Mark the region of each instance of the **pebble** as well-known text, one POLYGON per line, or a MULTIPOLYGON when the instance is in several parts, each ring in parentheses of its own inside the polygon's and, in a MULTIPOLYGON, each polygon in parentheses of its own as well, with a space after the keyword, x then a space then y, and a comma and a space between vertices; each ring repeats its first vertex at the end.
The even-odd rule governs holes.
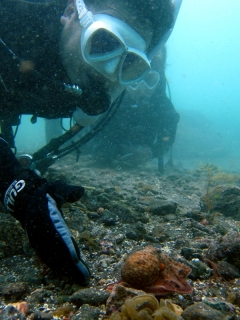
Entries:
POLYGON ((192 305, 186 308, 181 315, 184 320, 230 320, 232 316, 229 316, 227 319, 224 314, 219 311, 212 308, 205 303, 203 302, 197 302, 192 305))
POLYGON ((109 292, 104 290, 100 290, 96 288, 85 288, 87 289, 83 289, 76 292, 70 297, 72 303, 78 306, 79 307, 84 304, 88 304, 92 306, 99 306, 106 303, 106 301, 109 296, 109 292))

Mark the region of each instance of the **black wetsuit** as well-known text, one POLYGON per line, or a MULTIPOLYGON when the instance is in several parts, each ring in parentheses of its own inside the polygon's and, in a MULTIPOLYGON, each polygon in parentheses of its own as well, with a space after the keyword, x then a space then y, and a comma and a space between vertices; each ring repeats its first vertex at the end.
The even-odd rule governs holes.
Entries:
POLYGON ((22 169, 5 140, 0 137, 0 199, 7 209, 21 224, 27 234, 30 244, 44 263, 61 274, 67 276, 70 281, 83 285, 87 285, 90 279, 90 274, 88 268, 82 260, 80 254, 78 247, 74 239, 71 235, 63 218, 61 212, 61 205, 65 202, 73 202, 78 200, 84 192, 84 188, 79 186, 70 186, 59 181, 51 182, 47 182, 46 179, 40 178, 34 171, 22 169))
POLYGON ((0 42, 0 53, 1 57, 0 66, 0 93, 1 97, 0 106, 0 120, 7 120, 14 125, 20 114, 32 114, 39 117, 50 118, 71 117, 77 106, 81 108, 87 113, 91 115, 102 113, 109 107, 110 100, 107 94, 100 84, 95 79, 91 79, 90 86, 86 88, 82 88, 82 94, 73 90, 67 90, 63 83, 72 85, 62 64, 60 53, 59 40, 61 31, 60 16, 64 10, 65 1, 59 1, 57 7, 55 4, 43 5, 30 4, 24 1, 16 0, 8 1, 0 0, 0 12, 1 26, 0 37, 3 42, 0 42), (33 71, 26 70, 34 66, 33 71))

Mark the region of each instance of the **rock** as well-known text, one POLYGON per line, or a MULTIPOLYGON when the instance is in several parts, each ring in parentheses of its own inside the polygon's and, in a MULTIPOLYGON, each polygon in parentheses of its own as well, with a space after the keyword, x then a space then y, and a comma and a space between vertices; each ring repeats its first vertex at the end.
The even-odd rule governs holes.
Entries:
POLYGON ((89 219, 96 220, 100 218, 100 215, 98 213, 94 212, 88 212, 87 214, 89 219))
POLYGON ((192 259, 195 252, 194 248, 184 247, 182 247, 181 252, 180 252, 182 256, 188 260, 192 259))
POLYGON ((207 265, 197 258, 195 258, 191 260, 190 266, 192 270, 189 276, 189 278, 194 279, 205 279, 210 278, 211 274, 211 270, 207 265))
POLYGON ((116 214, 123 223, 132 223, 136 222, 136 218, 135 215, 129 207, 120 203, 116 203, 111 206, 110 210, 116 214))
POLYGON ((0 270, 3 272, 0 272, 0 287, 5 285, 9 283, 25 283, 27 286, 32 285, 30 286, 37 285, 41 285, 42 281, 41 266, 42 266, 40 262, 37 263, 37 260, 21 255, 19 256, 14 256, 10 257, 0 260, 0 270))
POLYGON ((215 224, 212 229, 213 231, 222 235, 224 235, 228 232, 229 228, 230 227, 225 225, 227 224, 221 223, 216 221, 216 222, 214 221, 215 224))
POLYGON ((50 313, 45 313, 37 311, 32 314, 31 315, 29 319, 34 320, 49 320, 53 319, 53 315, 50 313))
POLYGON ((106 304, 106 314, 109 315, 114 312, 118 310, 119 310, 126 300, 126 299, 134 297, 139 295, 143 295, 147 294, 143 291, 132 288, 125 287, 119 284, 115 284, 112 289, 111 293, 108 298, 106 304))
POLYGON ((228 319, 232 319, 232 317, 235 312, 235 308, 233 304, 220 300, 212 298, 214 299, 209 298, 211 299, 204 298, 203 301, 205 304, 216 310, 218 310, 227 317, 225 318, 228 319))
POLYGON ((104 205, 105 204, 109 202, 109 198, 104 194, 103 193, 97 196, 97 200, 99 203, 104 205))
POLYGON ((73 320, 98 320, 100 315, 101 311, 100 309, 96 307, 90 306, 87 304, 85 304, 81 306, 77 312, 77 315, 74 316, 70 319, 73 320))
POLYGON ((201 222, 203 220, 204 216, 202 212, 198 212, 200 211, 195 209, 191 210, 187 212, 186 213, 185 215, 187 218, 191 218, 197 221, 201 222))
POLYGON ((158 215, 160 216, 172 214, 176 214, 177 207, 177 203, 169 201, 159 200, 155 200, 151 202, 150 203, 149 211, 154 215, 158 215))
POLYGON ((14 255, 24 254, 24 243, 27 241, 25 235, 24 231, 21 226, 11 215, 7 214, 1 214, 0 212, 0 258, 4 258, 13 256, 14 255))
POLYGON ((240 250, 240 235, 238 232, 234 231, 230 231, 224 236, 217 240, 213 242, 208 251, 206 255, 207 258, 212 261, 220 261, 225 259, 227 262, 235 266, 239 269, 240 269, 240 258, 239 254, 240 250))
POLYGON ((144 224, 142 222, 138 221, 135 225, 135 226, 130 225, 126 225, 126 237, 129 239, 136 240, 140 240, 146 237, 146 230, 144 224))
POLYGON ((83 199, 85 207, 88 209, 86 210, 93 211, 97 211, 97 210, 99 206, 99 204, 93 199, 87 195, 85 194, 83 199))
POLYGON ((142 235, 146 234, 146 229, 144 225, 144 224, 139 221, 136 223, 136 230, 142 234, 142 235))
POLYGON ((22 299, 22 295, 23 297, 27 292, 27 288, 25 283, 20 283, 9 283, 2 285, 0 285, 0 295, 5 297, 5 299, 14 301, 20 299, 22 299))
POLYGON ((149 222, 149 219, 147 215, 143 213, 139 212, 136 212, 133 214, 135 218, 135 221, 133 222, 139 221, 145 224, 149 222))
POLYGON ((229 217, 236 218, 234 219, 240 220, 240 187, 234 186, 229 187, 223 186, 217 186, 210 191, 208 201, 206 201, 206 196, 202 198, 203 205, 203 209, 206 210, 206 206, 205 203, 208 202, 211 206, 210 210, 211 212, 215 211, 219 211, 226 216, 229 217))
POLYGON ((177 216, 173 214, 168 214, 164 216, 164 221, 169 222, 173 221, 173 222, 177 220, 177 216))
POLYGON ((223 279, 228 280, 232 280, 240 277, 240 273, 238 269, 238 268, 231 264, 225 261, 220 261, 217 265, 219 272, 223 278, 223 279))
POLYGON ((152 236, 148 234, 145 234, 144 236, 144 240, 148 241, 146 242, 155 243, 159 243, 159 240, 152 236))
MULTIPOLYGON (((84 231, 85 214, 78 208, 75 208, 70 206, 69 211, 69 216, 67 220, 68 227, 71 229, 79 230, 77 231, 80 232, 84 231)), ((65 217, 65 214, 64 215, 65 217)))
POLYGON ((44 302, 44 297, 48 297, 52 294, 46 290, 42 289, 38 289, 31 293, 32 294, 28 297, 27 301, 31 304, 37 303, 39 304, 44 302))
POLYGON ((226 319, 223 314, 219 311, 212 308, 206 304, 202 302, 197 302, 199 303, 194 303, 194 304, 186 308, 181 315, 183 319, 188 320, 214 320, 226 320, 226 319))
POLYGON ((240 304, 240 293, 233 290, 231 290, 228 294, 227 299, 226 297, 226 302, 233 304, 237 306, 239 306, 240 304))
POLYGON ((8 306, 2 310, 0 310, 0 319, 5 320, 23 320, 27 318, 15 308, 12 306, 10 305, 8 306))
POLYGON ((117 221, 117 215, 114 213, 110 211, 106 210, 102 213, 100 220, 100 222, 104 224, 106 226, 112 226, 116 225, 117 221))
POLYGON ((159 242, 163 242, 166 241, 171 238, 171 235, 168 229, 169 228, 166 228, 165 224, 158 224, 157 226, 153 228, 152 232, 152 236, 156 238, 159 242))
POLYGON ((110 292, 101 290, 94 288, 86 288, 88 289, 83 289, 76 292, 70 297, 71 302, 79 307, 83 305, 84 304, 88 304, 92 306, 99 306, 106 303, 106 301, 109 295, 109 293, 110 292))
POLYGON ((192 228, 194 228, 194 229, 202 232, 202 235, 206 235, 207 233, 211 233, 211 230, 206 226, 201 223, 198 222, 193 219, 189 219, 190 223, 191 221, 192 228))
POLYGON ((138 240, 142 239, 142 237, 140 233, 135 230, 129 228, 126 232, 126 237, 129 239, 134 240, 138 240))

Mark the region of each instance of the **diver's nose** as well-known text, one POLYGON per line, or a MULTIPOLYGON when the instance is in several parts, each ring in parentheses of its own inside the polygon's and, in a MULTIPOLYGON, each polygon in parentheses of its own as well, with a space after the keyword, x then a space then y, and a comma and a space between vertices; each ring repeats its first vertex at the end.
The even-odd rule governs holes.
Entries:
POLYGON ((104 71, 109 75, 113 75, 115 72, 117 68, 120 61, 120 57, 116 57, 110 60, 106 63, 105 63, 104 67, 104 71))

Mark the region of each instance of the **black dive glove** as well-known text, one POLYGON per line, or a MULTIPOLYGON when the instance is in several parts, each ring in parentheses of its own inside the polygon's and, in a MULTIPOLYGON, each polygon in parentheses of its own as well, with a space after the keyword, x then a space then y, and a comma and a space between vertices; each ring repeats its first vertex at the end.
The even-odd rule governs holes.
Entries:
POLYGON ((1 199, 7 209, 22 225, 26 231, 31 245, 43 262, 52 269, 68 277, 70 281, 83 285, 87 285, 90 279, 90 274, 88 268, 81 259, 79 250, 64 221, 59 208, 65 202, 73 202, 79 199, 82 195, 84 191, 84 187, 70 186, 59 181, 51 183, 39 177, 34 171, 30 170, 22 169, 6 142, 0 137, 0 178, 1 184, 0 189, 1 195, 1 199))

